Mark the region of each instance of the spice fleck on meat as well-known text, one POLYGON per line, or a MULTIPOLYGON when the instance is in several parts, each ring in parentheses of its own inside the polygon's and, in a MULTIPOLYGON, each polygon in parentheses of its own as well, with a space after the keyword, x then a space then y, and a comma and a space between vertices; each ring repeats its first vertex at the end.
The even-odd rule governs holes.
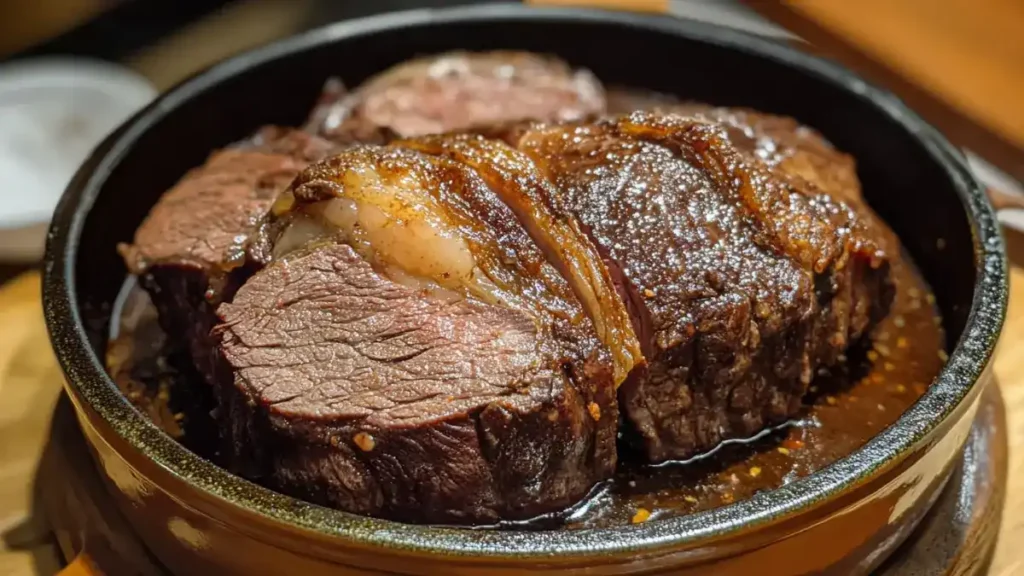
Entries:
POLYGON ((373 450, 375 446, 375 440, 371 435, 365 432, 359 432, 352 438, 358 448, 365 452, 369 452, 373 450))

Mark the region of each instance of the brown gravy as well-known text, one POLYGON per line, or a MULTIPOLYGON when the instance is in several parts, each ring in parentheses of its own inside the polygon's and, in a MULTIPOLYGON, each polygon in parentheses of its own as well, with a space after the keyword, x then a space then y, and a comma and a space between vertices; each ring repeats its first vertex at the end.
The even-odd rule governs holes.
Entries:
MULTIPOLYGON (((925 391, 946 360, 944 334, 931 291, 908 260, 894 262, 893 272, 897 287, 893 309, 872 334, 869 346, 851 352, 845 363, 828 371, 820 371, 806 400, 806 408, 800 417, 749 440, 727 442, 708 454, 683 462, 645 465, 623 449, 617 477, 597 487, 586 501, 559 515, 501 527, 515 529, 591 528, 627 524, 689 514, 746 499, 758 492, 772 489, 814 472, 851 453, 900 417, 925 391)), ((195 453, 216 462, 217 430, 210 413, 213 406, 207 387, 189 367, 182 352, 168 347, 147 295, 129 280, 115 309, 117 321, 108 349, 107 366, 117 384, 137 409, 195 453)))
POLYGON ((750 440, 725 443, 712 452, 688 461, 651 466, 631 462, 625 457, 615 481, 568 517, 569 527, 600 527, 684 515, 746 499, 761 491, 776 488, 820 469, 850 454, 899 418, 923 394, 946 360, 944 334, 932 292, 908 260, 895 261, 893 271, 897 289, 892 311, 872 333, 869 347, 851 351, 845 363, 827 371, 822 369, 812 385, 802 416, 750 440))

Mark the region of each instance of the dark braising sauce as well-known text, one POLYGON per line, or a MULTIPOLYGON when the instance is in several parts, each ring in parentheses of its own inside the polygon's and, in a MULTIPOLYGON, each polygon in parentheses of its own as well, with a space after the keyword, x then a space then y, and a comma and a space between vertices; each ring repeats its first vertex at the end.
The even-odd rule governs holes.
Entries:
POLYGON ((107 349, 106 362, 108 371, 119 388, 138 410, 169 435, 197 454, 216 462, 217 432, 211 412, 214 405, 209 387, 192 367, 186 351, 170 345, 164 332, 159 325, 157 311, 146 293, 131 276, 126 282, 113 308, 112 334, 107 349))
MULTIPOLYGON (((896 261, 893 270, 897 286, 893 310, 872 334, 869 345, 851 352, 845 363, 829 371, 820 371, 806 400, 806 409, 800 417, 750 440, 726 442, 711 453, 683 462, 672 462, 654 466, 643 464, 628 450, 621 451, 618 476, 596 488, 589 499, 562 515, 503 526, 512 529, 589 528, 634 523, 687 514, 743 500, 760 491, 772 489, 809 474, 849 454, 893 422, 923 394, 946 360, 941 322, 930 290, 909 262, 896 261)), ((130 279, 115 309, 118 318, 108 351, 108 367, 119 387, 140 411, 191 450, 216 462, 217 431, 210 413, 213 407, 207 386, 189 367, 183 352, 168 347, 148 298, 130 279)))
POLYGON ((628 453, 623 456, 616 479, 568 517, 568 527, 599 527, 683 515, 747 499, 758 492, 779 487, 822 468, 853 452, 900 417, 925 391, 946 360, 942 325, 929 288, 909 262, 895 262, 893 270, 897 288, 892 310, 871 335, 870 346, 851 351, 846 362, 828 371, 822 370, 811 387, 802 416, 750 440, 724 443, 711 453, 687 461, 651 466, 630 460, 628 453))

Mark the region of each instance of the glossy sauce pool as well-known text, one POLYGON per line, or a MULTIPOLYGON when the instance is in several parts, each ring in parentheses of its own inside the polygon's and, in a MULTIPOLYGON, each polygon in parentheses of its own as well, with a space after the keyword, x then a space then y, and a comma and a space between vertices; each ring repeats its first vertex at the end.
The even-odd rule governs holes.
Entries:
MULTIPOLYGON (((726 442, 711 452, 684 462, 647 465, 623 441, 616 477, 596 487, 585 501, 561 514, 500 526, 509 529, 593 528, 640 522, 688 514, 745 499, 758 492, 775 488, 811 473, 851 453, 892 423, 923 394, 946 360, 942 326, 930 290, 908 261, 896 260, 892 268, 897 290, 892 309, 863 346, 850 351, 846 361, 829 370, 820 370, 805 400, 805 408, 797 418, 748 440, 726 442)), ((107 365, 116 383, 137 408, 165 431, 202 456, 217 462, 217 430, 210 413, 213 406, 207 386, 190 368, 183 352, 169 348, 156 321, 156 313, 145 293, 129 279, 115 309, 118 320, 108 348, 107 365)))

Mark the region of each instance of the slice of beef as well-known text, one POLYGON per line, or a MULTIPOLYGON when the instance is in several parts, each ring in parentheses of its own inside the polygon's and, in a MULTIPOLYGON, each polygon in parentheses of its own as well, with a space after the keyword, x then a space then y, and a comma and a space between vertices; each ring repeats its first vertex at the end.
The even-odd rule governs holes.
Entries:
POLYGON ((351 92, 339 78, 330 78, 325 82, 317 102, 304 123, 303 130, 314 134, 318 134, 340 145, 346 146, 357 144, 385 144, 399 136, 394 131, 385 125, 376 124, 364 115, 356 113, 362 98, 361 94, 351 92))
POLYGON ((615 395, 587 400, 575 377, 549 349, 550 337, 538 332, 533 317, 515 310, 470 299, 444 300, 395 282, 377 272, 348 246, 331 244, 281 260, 253 276, 220 311, 223 321, 221 350, 235 372, 234 383, 222 386, 221 406, 244 474, 292 495, 352 512, 410 521, 442 523, 488 523, 511 518, 527 518, 569 506, 614 470, 615 395))
POLYGON ((350 511, 412 521, 474 523, 530 517, 569 506, 614 471, 618 418, 613 361, 567 282, 536 245, 490 182, 468 164, 403 148, 366 146, 349 149, 305 170, 275 204, 253 250, 254 259, 270 264, 247 282, 230 302, 217 309, 224 323, 216 329, 228 377, 217 385, 231 469, 291 494, 350 511))
POLYGON ((605 107, 604 93, 600 82, 588 71, 571 69, 566 63, 556 58, 523 52, 497 51, 480 53, 452 52, 404 62, 366 81, 350 94, 335 80, 327 83, 324 96, 311 115, 308 126, 330 138, 350 142, 355 134, 363 142, 385 142, 391 135, 405 137, 470 129, 475 127, 531 119, 548 121, 575 120, 603 112, 605 107))
POLYGON ((620 277, 624 299, 633 305, 637 332, 643 336, 648 369, 635 372, 620 390, 620 405, 643 439, 650 460, 687 458, 726 439, 747 436, 795 414, 816 368, 831 364, 885 312, 892 298, 887 256, 889 232, 877 221, 861 218, 858 212, 802 179, 784 177, 756 157, 733 146, 722 126, 683 116, 637 113, 596 123, 527 127, 511 132, 507 138, 541 164, 572 212, 584 223, 620 277))
POLYGON ((132 244, 119 247, 129 270, 138 276, 159 311, 161 324, 173 341, 186 343, 200 372, 209 374, 215 365, 211 356, 209 333, 214 323, 213 307, 223 298, 228 297, 244 277, 245 247, 249 237, 275 198, 307 164, 325 156, 336 148, 335 144, 308 134, 285 128, 267 127, 250 139, 212 154, 204 165, 191 171, 163 195, 137 230, 132 244))

